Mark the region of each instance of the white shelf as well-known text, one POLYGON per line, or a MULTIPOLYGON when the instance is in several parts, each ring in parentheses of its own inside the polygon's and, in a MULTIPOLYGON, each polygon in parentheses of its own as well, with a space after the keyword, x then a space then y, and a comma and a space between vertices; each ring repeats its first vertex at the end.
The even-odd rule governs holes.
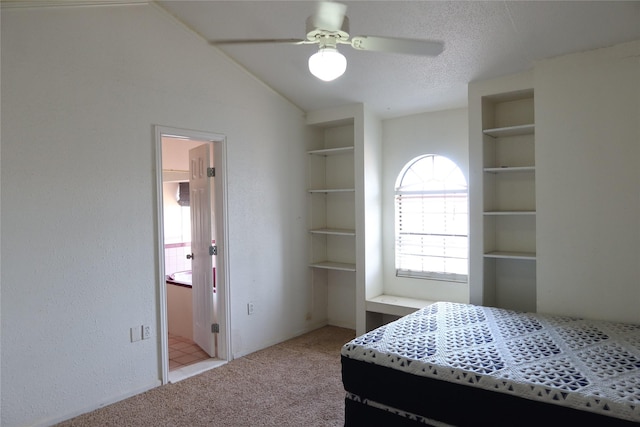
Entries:
POLYGON ((323 261, 321 262, 310 263, 310 267, 317 268, 332 270, 345 271, 355 272, 356 268, 355 264, 335 262, 331 261, 323 261))
POLYGON ((338 188, 334 189, 309 189, 308 192, 311 193, 342 193, 353 192, 356 190, 353 188, 338 188))
POLYGON ((502 166, 500 167, 490 167, 484 168, 484 172, 491 173, 506 173, 529 172, 535 172, 535 166, 502 166))
POLYGON ((387 295, 379 295, 379 296, 372 298, 366 300, 366 310, 372 312, 401 316, 405 316, 434 303, 435 301, 424 300, 387 295))
POLYGON ((354 152, 354 146, 347 146, 349 147, 328 148, 324 149, 314 150, 308 151, 308 154, 313 155, 321 155, 323 156, 336 155, 352 153, 354 152))
POLYGON ((351 229, 324 228, 318 228, 320 229, 315 229, 309 230, 310 233, 317 234, 333 235, 348 236, 355 236, 355 230, 351 229))
POLYGON ((486 258, 508 259, 527 260, 536 260, 536 253, 522 252, 500 251, 495 251, 493 252, 485 253, 484 256, 486 258))
POLYGON ((496 138, 505 137, 535 134, 535 124, 526 124, 522 125, 503 127, 483 130, 483 133, 492 137, 496 138))
POLYGON ((536 215, 536 211, 530 210, 522 210, 524 211, 516 210, 513 210, 509 211, 487 211, 482 213, 486 216, 510 216, 531 215, 536 215))

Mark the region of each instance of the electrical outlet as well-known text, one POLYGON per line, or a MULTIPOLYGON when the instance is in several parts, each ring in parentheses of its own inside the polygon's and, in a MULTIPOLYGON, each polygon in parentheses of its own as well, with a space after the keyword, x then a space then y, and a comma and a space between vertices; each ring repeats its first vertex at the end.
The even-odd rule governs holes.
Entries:
POLYGON ((151 327, 148 325, 143 325, 142 328, 142 338, 143 340, 151 338, 151 327))
POLYGON ((131 328, 130 329, 130 334, 131 342, 133 342, 140 341, 142 338, 142 331, 140 327, 133 327, 131 328))
POLYGON ((254 303, 250 302, 247 305, 247 309, 248 315, 253 315, 255 307, 254 308, 254 303))

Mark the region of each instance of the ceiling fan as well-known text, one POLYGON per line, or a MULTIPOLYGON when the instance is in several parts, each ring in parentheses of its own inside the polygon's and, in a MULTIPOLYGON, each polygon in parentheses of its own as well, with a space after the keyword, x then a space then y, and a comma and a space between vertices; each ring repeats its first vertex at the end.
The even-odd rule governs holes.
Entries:
POLYGON ((444 43, 440 41, 374 36, 358 36, 350 37, 349 30, 349 20, 345 13, 347 7, 343 4, 331 1, 320 1, 315 14, 306 19, 306 39, 236 39, 214 40, 209 42, 214 45, 252 44, 267 43, 280 43, 304 45, 309 44, 319 44, 319 50, 309 58, 309 68, 311 73, 318 78, 325 81, 331 81, 341 76, 346 70, 346 59, 337 49, 338 44, 346 44, 357 50, 395 53, 424 56, 438 56, 444 49, 444 43))

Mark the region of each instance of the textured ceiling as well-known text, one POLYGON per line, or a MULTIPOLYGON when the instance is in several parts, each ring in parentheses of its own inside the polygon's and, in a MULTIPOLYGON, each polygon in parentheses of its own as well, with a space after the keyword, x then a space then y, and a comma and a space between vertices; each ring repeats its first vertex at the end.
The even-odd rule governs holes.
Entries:
MULTIPOLYGON (((382 117, 392 117, 421 112, 465 106, 467 101, 467 84, 472 81, 502 76, 530 69, 536 60, 640 39, 640 1, 532 1, 437 1, 347 1, 351 36, 371 35, 442 40, 446 50, 436 58, 358 51, 348 46, 339 46, 339 50, 347 57, 348 65, 345 75, 332 82, 323 82, 310 75, 307 66, 308 57, 317 49, 312 46, 279 44, 227 46, 221 48, 226 54, 268 85, 305 111, 363 101, 382 117)), ((157 3, 207 40, 242 38, 305 38, 305 19, 315 11, 316 3, 312 1, 161 1, 157 3)))

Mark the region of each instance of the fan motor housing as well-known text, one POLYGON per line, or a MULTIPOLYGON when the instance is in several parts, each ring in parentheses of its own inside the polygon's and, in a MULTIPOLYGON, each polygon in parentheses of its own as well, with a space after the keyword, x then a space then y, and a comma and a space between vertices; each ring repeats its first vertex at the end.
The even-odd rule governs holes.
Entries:
POLYGON ((320 28, 316 28, 314 24, 314 16, 309 16, 306 21, 307 40, 315 42, 318 41, 322 44, 334 45, 338 42, 346 42, 349 38, 349 20, 345 15, 343 21, 341 28, 338 30, 328 30, 320 28))

